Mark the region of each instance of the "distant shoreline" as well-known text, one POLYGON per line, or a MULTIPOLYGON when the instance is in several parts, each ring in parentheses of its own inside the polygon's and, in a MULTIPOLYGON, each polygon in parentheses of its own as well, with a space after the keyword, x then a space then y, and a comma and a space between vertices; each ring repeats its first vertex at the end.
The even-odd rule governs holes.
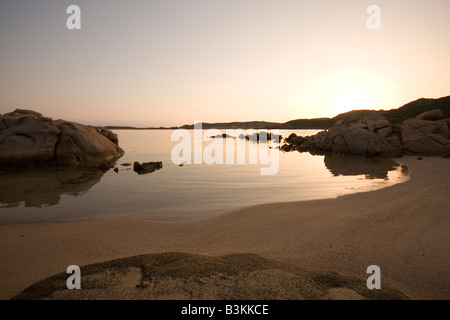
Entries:
MULTIPOLYGON (((324 130, 328 128, 281 128, 275 127, 277 128, 273 128, 245 127, 225 127, 221 128, 215 127, 204 127, 201 129, 217 129, 221 130, 232 129, 245 129, 266 130, 324 130)), ((194 130, 194 128, 169 127, 157 128, 148 128, 128 127, 122 127, 106 126, 100 128, 105 128, 111 130, 172 130, 181 129, 194 130)))
MULTIPOLYGON (((327 117, 308 119, 298 119, 292 120, 282 123, 278 122, 258 121, 242 121, 236 122, 202 123, 202 129, 269 129, 292 130, 323 130, 332 127, 337 121, 342 120, 346 122, 355 122, 363 118, 370 117, 383 116, 394 124, 401 124, 404 120, 415 117, 424 112, 436 109, 441 109, 445 118, 450 118, 450 96, 446 96, 438 99, 431 99, 421 98, 406 104, 396 109, 386 110, 355 110, 340 114, 332 118, 327 117)), ((181 126, 163 127, 148 127, 142 128, 131 126, 98 126, 112 130, 164 130, 187 129, 194 129, 194 124, 186 124, 181 126)))

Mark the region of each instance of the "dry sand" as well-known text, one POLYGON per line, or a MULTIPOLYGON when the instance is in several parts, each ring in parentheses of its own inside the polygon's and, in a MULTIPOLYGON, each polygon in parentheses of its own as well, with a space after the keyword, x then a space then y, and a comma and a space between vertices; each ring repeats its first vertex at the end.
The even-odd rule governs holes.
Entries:
POLYGON ((270 204, 251 207, 196 222, 169 223, 126 219, 13 225, 0 225, 0 299, 8 299, 17 295, 32 284, 40 282, 22 293, 18 298, 91 298, 170 299, 211 298, 222 299, 245 298, 284 299, 450 299, 450 159, 430 157, 419 160, 415 157, 396 159, 410 168, 411 177, 407 182, 378 190, 342 196, 334 199, 270 204), (83 290, 65 290, 66 267, 73 264, 81 266, 83 290), (367 290, 365 282, 368 276, 365 271, 369 265, 378 265, 381 269, 381 290, 367 290))

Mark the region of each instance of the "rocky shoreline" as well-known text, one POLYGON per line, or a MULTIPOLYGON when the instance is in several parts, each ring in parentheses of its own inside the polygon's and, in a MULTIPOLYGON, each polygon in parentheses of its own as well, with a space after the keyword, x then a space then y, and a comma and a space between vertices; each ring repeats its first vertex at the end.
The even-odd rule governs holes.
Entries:
MULTIPOLYGON (((0 168, 55 166, 65 167, 88 166, 114 167, 110 164, 123 155, 124 151, 119 146, 118 136, 108 129, 89 126, 63 120, 54 120, 34 111, 17 109, 12 112, 0 115, 0 168)), ((304 137, 293 134, 284 139, 285 143, 279 150, 286 152, 290 151, 309 152, 314 155, 353 155, 369 157, 400 157, 404 155, 439 156, 450 157, 450 118, 445 118, 440 108, 422 113, 414 118, 404 120, 402 124, 395 124, 382 115, 370 113, 363 117, 339 120, 330 128, 314 135, 304 137)), ((241 135, 240 138, 259 142, 259 133, 252 136, 241 135)), ((143 170, 138 164, 137 173, 148 173, 160 168, 154 165, 148 170, 143 170)), ((282 136, 267 134, 267 140, 277 140, 281 142, 282 136)), ((225 134, 219 137, 229 137, 225 134)))
POLYGON ((315 135, 303 137, 293 133, 285 139, 285 143, 280 149, 286 152, 292 151, 307 152, 316 155, 336 154, 341 155, 356 155, 370 157, 376 156, 381 157, 399 157, 405 155, 441 156, 450 157, 450 118, 445 118, 440 108, 420 114, 416 118, 407 119, 401 124, 394 124, 382 116, 360 119, 353 122, 339 120, 332 128, 320 132, 315 135))

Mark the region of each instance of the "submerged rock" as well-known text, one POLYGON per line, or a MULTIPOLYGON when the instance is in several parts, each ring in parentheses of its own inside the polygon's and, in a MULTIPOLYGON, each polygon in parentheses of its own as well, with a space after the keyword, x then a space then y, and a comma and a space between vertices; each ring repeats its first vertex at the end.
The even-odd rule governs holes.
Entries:
POLYGON ((94 166, 113 161, 123 155, 124 151, 119 147, 117 135, 108 130, 62 120, 54 120, 34 111, 17 109, 17 110, 0 116, 0 166, 14 167, 31 166, 94 166))
POLYGON ((226 133, 222 133, 224 134, 214 136, 210 136, 210 138, 230 138, 235 139, 235 137, 227 134, 226 133))
POLYGON ((272 141, 277 142, 281 142, 283 138, 281 135, 277 134, 273 134, 269 132, 259 132, 261 133, 245 134, 240 134, 238 138, 248 140, 254 142, 268 142, 272 140, 272 141))
POLYGON ((162 162, 160 161, 156 162, 152 162, 140 163, 136 161, 135 163, 134 161, 133 169, 136 173, 141 174, 145 174, 153 172, 162 168, 162 162))

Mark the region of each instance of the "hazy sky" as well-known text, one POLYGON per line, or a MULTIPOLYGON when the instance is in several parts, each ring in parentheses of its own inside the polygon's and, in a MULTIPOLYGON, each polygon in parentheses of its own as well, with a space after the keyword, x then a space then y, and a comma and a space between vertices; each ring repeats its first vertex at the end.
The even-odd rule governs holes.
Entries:
POLYGON ((160 126, 180 125, 196 121, 213 122, 264 120, 282 122, 293 119, 332 116, 355 108, 386 109, 395 108, 420 97, 435 98, 450 95, 450 0, 269 0, 122 0, 47 0, 0 0, 0 114, 19 108, 36 110, 48 116, 97 125, 119 125, 160 126), (81 30, 70 30, 66 28, 67 6, 75 4, 81 8, 81 30), (381 7, 381 30, 369 30, 366 25, 368 6, 373 4, 381 7))

